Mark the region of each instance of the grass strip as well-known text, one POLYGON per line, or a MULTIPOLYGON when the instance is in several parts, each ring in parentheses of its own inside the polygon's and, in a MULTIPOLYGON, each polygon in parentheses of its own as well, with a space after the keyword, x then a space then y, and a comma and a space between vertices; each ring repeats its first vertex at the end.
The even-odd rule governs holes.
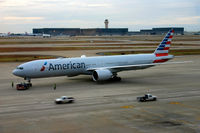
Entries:
POLYGON ((50 59, 57 58, 57 56, 45 55, 0 55, 0 62, 23 62, 35 60, 42 59, 50 59))

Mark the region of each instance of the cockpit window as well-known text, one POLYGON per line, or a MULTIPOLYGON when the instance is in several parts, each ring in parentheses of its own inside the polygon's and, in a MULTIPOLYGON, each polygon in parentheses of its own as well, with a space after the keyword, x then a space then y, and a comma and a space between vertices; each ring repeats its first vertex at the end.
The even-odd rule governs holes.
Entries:
POLYGON ((22 67, 17 67, 17 69, 21 70, 25 69, 22 67))

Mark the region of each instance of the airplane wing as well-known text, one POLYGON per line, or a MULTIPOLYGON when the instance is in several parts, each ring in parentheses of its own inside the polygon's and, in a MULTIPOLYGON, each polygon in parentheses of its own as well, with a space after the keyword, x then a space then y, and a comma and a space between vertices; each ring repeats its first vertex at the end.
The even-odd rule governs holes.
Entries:
POLYGON ((105 67, 92 68, 88 68, 87 71, 92 71, 102 69, 108 69, 116 71, 127 70, 136 70, 143 69, 151 67, 158 65, 174 64, 188 63, 193 61, 184 61, 182 62, 173 62, 159 63, 142 64, 132 65, 115 66, 105 67))

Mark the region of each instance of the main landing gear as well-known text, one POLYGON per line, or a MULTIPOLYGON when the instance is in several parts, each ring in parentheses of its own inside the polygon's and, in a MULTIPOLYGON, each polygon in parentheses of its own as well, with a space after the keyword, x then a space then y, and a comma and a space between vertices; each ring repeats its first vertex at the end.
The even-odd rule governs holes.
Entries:
POLYGON ((121 77, 116 77, 118 76, 114 77, 111 79, 114 81, 121 81, 121 77))
POLYGON ((113 74, 115 75, 110 79, 113 81, 121 81, 121 77, 118 77, 117 74, 113 74))

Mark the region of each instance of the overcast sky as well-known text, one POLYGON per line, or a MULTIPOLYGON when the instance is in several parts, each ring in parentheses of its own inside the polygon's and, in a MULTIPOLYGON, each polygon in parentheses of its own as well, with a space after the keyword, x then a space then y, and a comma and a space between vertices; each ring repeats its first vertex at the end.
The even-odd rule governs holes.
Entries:
POLYGON ((0 0, 0 33, 7 32, 21 33, 26 32, 32 32, 32 28, 103 28, 105 19, 109 19, 109 28, 129 28, 129 31, 137 30, 155 27, 176 26, 180 27, 183 26, 188 31, 200 31, 200 0, 0 0))

